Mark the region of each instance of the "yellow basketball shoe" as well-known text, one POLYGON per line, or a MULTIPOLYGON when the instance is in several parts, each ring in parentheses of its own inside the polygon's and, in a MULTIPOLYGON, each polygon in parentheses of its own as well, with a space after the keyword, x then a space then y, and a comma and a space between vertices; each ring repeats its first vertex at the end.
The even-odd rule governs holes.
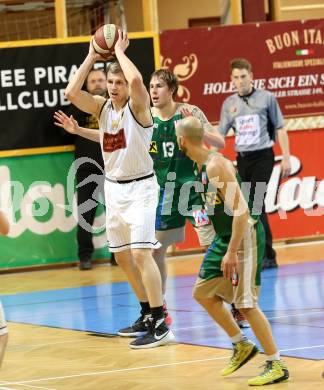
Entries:
POLYGON ((234 349, 233 354, 228 364, 221 372, 221 376, 226 376, 232 373, 238 369, 245 364, 256 355, 259 351, 256 345, 251 341, 246 339, 232 345, 234 349))
POLYGON ((259 386, 278 383, 279 382, 286 382, 289 378, 289 373, 287 368, 282 360, 276 360, 272 361, 266 361, 265 367, 264 371, 260 375, 248 380, 248 385, 253 386, 259 386))

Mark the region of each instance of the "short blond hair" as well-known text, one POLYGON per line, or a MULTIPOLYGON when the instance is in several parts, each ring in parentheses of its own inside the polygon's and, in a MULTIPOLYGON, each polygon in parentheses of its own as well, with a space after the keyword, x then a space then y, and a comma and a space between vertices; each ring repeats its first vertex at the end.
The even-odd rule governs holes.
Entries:
POLYGON ((198 118, 197 118, 193 116, 189 116, 178 121, 176 125, 176 131, 178 135, 181 135, 194 142, 201 142, 203 139, 204 134, 204 130, 201 123, 198 118))
POLYGON ((115 74, 122 73, 124 75, 123 71, 117 59, 115 59, 111 61, 106 65, 106 74, 108 74, 108 72, 113 73, 111 74, 115 74))

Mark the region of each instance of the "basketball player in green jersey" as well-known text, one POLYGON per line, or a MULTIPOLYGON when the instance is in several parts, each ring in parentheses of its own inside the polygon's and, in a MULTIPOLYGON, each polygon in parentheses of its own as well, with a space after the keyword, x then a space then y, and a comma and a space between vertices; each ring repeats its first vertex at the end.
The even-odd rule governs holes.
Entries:
MULTIPOLYGON (((208 247, 215 234, 213 227, 202 209, 197 207, 203 203, 200 194, 196 192, 193 186, 195 178, 193 167, 193 162, 180 151, 177 143, 174 124, 185 116, 192 115, 198 118, 204 130, 204 140, 217 148, 224 148, 224 139, 211 125, 204 114, 198 107, 173 101, 178 89, 178 78, 168 69, 159 69, 152 74, 150 82, 150 94, 153 105, 152 112, 154 120, 154 127, 150 150, 150 154, 154 162, 154 168, 160 188, 159 204, 157 209, 156 222, 156 237, 163 246, 153 251, 153 256, 161 272, 163 296, 165 295, 167 274, 167 269, 165 258, 168 246, 174 243, 183 241, 185 233, 185 219, 188 218, 198 233, 199 241, 202 246, 208 247), (191 208, 196 208, 193 219, 191 208)), ((164 305, 166 322, 170 324, 172 320, 167 312, 166 305, 164 305)))
POLYGON ((245 315, 255 335, 263 348, 267 358, 264 371, 258 376, 249 380, 247 384, 256 386, 270 384, 285 381, 289 378, 288 370, 282 361, 271 331, 270 324, 258 306, 258 291, 260 284, 260 275, 265 243, 264 233, 261 222, 258 217, 252 218, 236 177, 234 168, 231 162, 218 153, 212 152, 205 147, 203 142, 204 132, 200 122, 195 117, 188 117, 177 122, 176 129, 177 138, 180 149, 197 164, 198 180, 201 184, 206 210, 214 226, 217 233, 205 256, 196 282, 193 291, 194 298, 205 308, 208 313, 223 329, 231 339, 233 346, 233 354, 227 366, 222 370, 221 375, 226 376, 234 372, 246 363, 258 353, 256 345, 243 334, 227 308, 224 302, 233 303, 245 315))
MULTIPOLYGON (((0 300, 0 367, 1 367, 8 340, 8 331, 1 302, 0 300)), ((7 235, 9 232, 9 224, 7 219, 5 215, 0 211, 0 235, 7 235)))

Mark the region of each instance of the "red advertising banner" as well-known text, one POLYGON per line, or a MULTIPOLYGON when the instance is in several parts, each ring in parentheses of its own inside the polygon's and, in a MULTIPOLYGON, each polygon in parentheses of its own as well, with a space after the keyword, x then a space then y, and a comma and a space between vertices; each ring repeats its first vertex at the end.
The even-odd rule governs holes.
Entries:
POLYGON ((178 94, 180 99, 198 105, 205 113, 211 122, 219 121, 221 105, 226 97, 234 92, 233 86, 230 80, 229 61, 234 58, 241 57, 248 59, 252 64, 255 83, 255 88, 266 88, 275 94, 285 117, 308 116, 324 114, 324 19, 318 20, 283 22, 274 22, 207 28, 196 28, 192 29, 163 31, 160 37, 162 60, 162 66, 169 68, 178 76, 181 85, 178 94))
MULTIPOLYGON (((307 130, 305 131, 295 131, 289 133, 291 152, 292 171, 290 177, 284 180, 280 181, 280 172, 279 165, 281 158, 279 148, 275 148, 277 163, 273 171, 269 185, 265 201, 266 209, 268 213, 274 239, 294 238, 320 235, 324 235, 324 192, 323 157, 324 131, 320 130, 307 130)), ((189 249, 198 248, 199 244, 195 233, 189 223, 187 227, 186 242, 177 245, 177 249, 189 249)), ((226 147, 223 152, 228 157, 235 161, 235 154, 233 150, 234 137, 228 137, 226 147)))
MULTIPOLYGON (((214 123, 219 121, 222 104, 229 95, 235 93, 234 87, 230 81, 230 71, 229 64, 231 59, 242 57, 250 61, 253 67, 254 83, 255 88, 267 89, 275 94, 286 119, 289 118, 286 125, 289 130, 306 129, 299 131, 290 131, 292 174, 284 181, 280 180, 279 163, 274 169, 265 201, 275 239, 303 237, 324 234, 324 190, 322 149, 324 144, 324 131, 319 130, 324 127, 324 19, 318 20, 262 23, 220 27, 165 31, 161 32, 160 41, 162 60, 162 66, 170 69, 177 75, 180 83, 178 94, 178 100, 197 105, 204 111, 210 121, 214 123)), ((189 225, 186 243, 179 244, 179 249, 197 248, 199 244, 192 229, 189 225)), ((235 160, 233 137, 227 137, 225 154, 235 160)), ((277 160, 280 160, 280 149, 276 147, 277 160)))

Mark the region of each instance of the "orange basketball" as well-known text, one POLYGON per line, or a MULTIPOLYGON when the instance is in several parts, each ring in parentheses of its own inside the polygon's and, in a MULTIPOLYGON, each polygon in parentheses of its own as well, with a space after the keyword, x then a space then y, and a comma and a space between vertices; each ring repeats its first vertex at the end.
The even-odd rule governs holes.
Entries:
POLYGON ((114 48, 119 36, 118 31, 118 27, 114 24, 105 24, 96 30, 93 41, 93 46, 96 52, 107 58, 114 55, 114 48))

